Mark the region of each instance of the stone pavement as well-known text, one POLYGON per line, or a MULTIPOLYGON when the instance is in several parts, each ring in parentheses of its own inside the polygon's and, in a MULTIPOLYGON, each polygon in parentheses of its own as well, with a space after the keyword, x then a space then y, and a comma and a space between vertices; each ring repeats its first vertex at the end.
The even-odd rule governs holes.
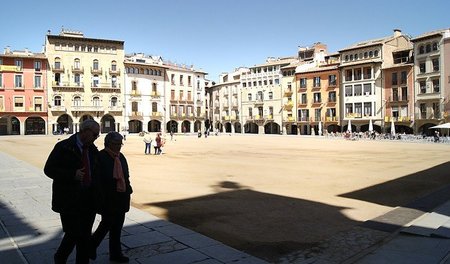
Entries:
MULTIPOLYGON (((281 263, 353 263, 361 264, 384 263, 450 263, 450 187, 446 187, 436 193, 407 206, 397 208, 386 214, 371 220, 346 232, 338 234, 314 248, 292 253, 279 261, 281 263)), ((0 263, 52 263, 52 258, 62 236, 59 215, 50 210, 51 180, 44 175, 41 168, 37 168, 0 151, 0 263)), ((123 248, 131 263, 267 263, 262 260, 254 257, 190 230, 158 218, 148 213, 132 207, 127 215, 122 236, 123 248)), ((99 247, 96 263, 109 263, 107 239, 99 247)), ((74 263, 73 253, 68 263, 74 263)))
MULTIPOLYGON (((0 152, 0 263, 14 264, 33 263, 53 263, 53 255, 62 237, 61 226, 59 215, 51 210, 51 180, 45 176, 41 168, 37 168, 4 153, 0 152)), ((180 226, 158 218, 148 213, 134 208, 127 213, 122 236, 122 241, 124 252, 130 259, 130 263, 201 263, 205 264, 222 263, 266 263, 266 262, 225 245, 219 242, 180 226)), ((99 247, 96 263, 109 263, 108 246, 106 238, 99 247)), ((74 263, 74 253, 72 253, 68 263, 74 263)), ((100 222, 97 216, 96 225, 100 222)))

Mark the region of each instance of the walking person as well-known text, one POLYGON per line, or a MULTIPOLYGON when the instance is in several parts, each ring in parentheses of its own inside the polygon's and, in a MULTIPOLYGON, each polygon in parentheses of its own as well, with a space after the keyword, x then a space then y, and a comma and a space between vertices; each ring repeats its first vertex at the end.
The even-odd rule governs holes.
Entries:
POLYGON ((145 153, 146 155, 151 153, 151 147, 152 139, 150 135, 150 133, 145 133, 143 141, 144 141, 145 145, 145 153))
POLYGON ((96 260, 96 249, 109 231, 109 256, 111 261, 121 263, 125 263, 129 262, 129 258, 123 255, 121 245, 121 232, 125 218, 125 214, 130 210, 130 197, 132 190, 129 179, 129 171, 127 161, 125 157, 120 151, 123 144, 123 136, 117 132, 110 132, 105 136, 104 146, 105 148, 99 152, 98 159, 98 169, 99 189, 103 196, 102 202, 99 207, 98 211, 101 215, 101 221, 98 227, 91 237, 91 241, 90 258, 96 260))
POLYGON ((49 178, 53 179, 52 190, 52 210, 60 214, 60 217, 64 234, 63 238, 54 256, 55 264, 66 263, 69 256, 76 246, 76 263, 79 264, 89 263, 89 242, 92 228, 95 217, 95 207, 96 179, 93 173, 98 153, 98 149, 93 143, 99 136, 100 128, 99 124, 91 118, 81 123, 79 132, 57 143, 51 152, 47 160, 44 168, 44 172, 49 178))
POLYGON ((161 143, 162 145, 161 133, 158 132, 156 137, 155 139, 156 145, 154 146, 155 150, 155 155, 157 155, 161 154, 161 143))

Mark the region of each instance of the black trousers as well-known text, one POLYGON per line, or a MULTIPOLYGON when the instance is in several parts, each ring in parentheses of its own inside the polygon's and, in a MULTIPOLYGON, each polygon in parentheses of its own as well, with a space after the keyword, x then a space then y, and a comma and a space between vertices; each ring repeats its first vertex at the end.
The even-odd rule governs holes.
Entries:
POLYGON ((107 213, 100 215, 102 216, 101 221, 97 229, 93 234, 91 238, 91 246, 96 249, 104 238, 109 231, 109 253, 110 257, 117 257, 122 256, 121 242, 120 238, 121 236, 121 232, 125 218, 125 212, 117 212, 115 213, 107 213))
POLYGON ((84 264, 89 263, 89 244, 92 228, 95 218, 95 211, 81 211, 83 212, 71 213, 60 213, 60 216, 64 234, 63 238, 58 249, 54 256, 55 263, 66 263, 69 256, 76 246, 76 264, 84 264))

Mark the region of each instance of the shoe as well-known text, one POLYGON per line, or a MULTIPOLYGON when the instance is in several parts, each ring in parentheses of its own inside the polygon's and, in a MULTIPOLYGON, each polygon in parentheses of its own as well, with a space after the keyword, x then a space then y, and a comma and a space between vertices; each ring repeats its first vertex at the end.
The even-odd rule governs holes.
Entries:
POLYGON ((129 262, 129 258, 125 256, 121 255, 119 256, 110 257, 110 261, 116 262, 119 263, 127 263, 129 262))

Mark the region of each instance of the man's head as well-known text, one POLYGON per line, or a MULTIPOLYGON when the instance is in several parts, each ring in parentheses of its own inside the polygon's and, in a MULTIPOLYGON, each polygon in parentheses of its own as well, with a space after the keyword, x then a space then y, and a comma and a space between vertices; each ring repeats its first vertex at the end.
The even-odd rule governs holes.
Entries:
POLYGON ((80 134, 79 132, 81 142, 85 145, 91 145, 99 136, 100 131, 100 127, 98 123, 92 119, 87 119, 80 124, 80 134))
POLYGON ((123 144, 122 145, 123 136, 119 133, 114 131, 110 131, 105 137, 105 139, 104 144, 105 148, 109 148, 111 150, 116 153, 119 153, 123 144))

